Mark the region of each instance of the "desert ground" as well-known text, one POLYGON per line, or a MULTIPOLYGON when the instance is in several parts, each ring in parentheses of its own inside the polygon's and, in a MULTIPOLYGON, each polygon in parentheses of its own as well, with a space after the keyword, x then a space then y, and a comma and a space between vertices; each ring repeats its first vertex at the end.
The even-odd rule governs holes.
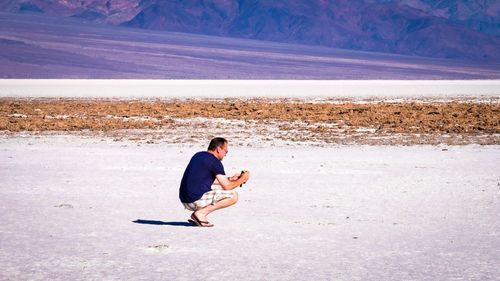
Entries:
POLYGON ((497 98, 406 99, 402 100, 344 99, 303 100, 299 99, 170 99, 0 98, 0 262, 3 266, 0 280, 383 280, 496 280, 500 274, 498 263, 500 259, 500 174, 497 167, 500 162, 500 106, 497 98), (229 141, 229 152, 223 162, 228 175, 247 168, 253 175, 247 184, 237 190, 241 198, 236 205, 208 216, 214 228, 193 227, 187 220, 191 214, 178 201, 178 189, 184 168, 194 153, 205 149, 212 136, 225 136, 229 141))
POLYGON ((178 187, 183 170, 193 153, 205 149, 205 145, 143 144, 127 140, 121 141, 79 136, 38 136, 30 135, 4 136, 0 138, 1 203, 0 261, 3 265, 0 280, 360 280, 495 280, 499 275, 499 223, 500 175, 498 171, 500 149, 499 145, 433 146, 391 146, 339 145, 323 147, 305 146, 266 146, 252 147, 232 145, 223 162, 228 175, 247 168, 252 172, 252 179, 238 191, 241 199, 235 206, 212 214, 209 218, 215 228, 192 227, 187 221, 190 214, 178 201, 178 187))
POLYGON ((240 99, 160 99, 144 100, 45 98, 0 98, 0 131, 9 134, 24 132, 36 134, 53 133, 95 135, 112 137, 116 140, 143 140, 150 143, 165 142, 175 144, 203 142, 215 135, 225 135, 239 145, 255 145, 259 142, 272 143, 280 142, 306 143, 318 145, 345 144, 500 144, 500 99, 495 97, 471 100, 466 98, 430 99, 394 101, 371 99, 350 100, 344 99, 318 99, 313 102, 299 99, 268 99, 262 98, 240 99))

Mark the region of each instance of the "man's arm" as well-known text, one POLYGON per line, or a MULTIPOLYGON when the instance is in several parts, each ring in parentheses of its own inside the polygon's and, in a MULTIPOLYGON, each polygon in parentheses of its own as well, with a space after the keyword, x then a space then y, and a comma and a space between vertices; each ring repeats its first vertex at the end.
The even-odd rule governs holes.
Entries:
MULTIPOLYGON (((228 177, 226 178, 230 181, 233 181, 238 179, 240 177, 241 173, 238 173, 230 177, 228 177)), ((219 180, 216 178, 213 183, 212 185, 220 185, 219 180)))
POLYGON ((245 173, 241 174, 238 178, 233 180, 233 177, 229 178, 227 176, 223 175, 218 175, 216 176, 216 180, 223 189, 227 190, 231 190, 239 186, 244 183, 249 179, 250 174, 247 170, 245 173))

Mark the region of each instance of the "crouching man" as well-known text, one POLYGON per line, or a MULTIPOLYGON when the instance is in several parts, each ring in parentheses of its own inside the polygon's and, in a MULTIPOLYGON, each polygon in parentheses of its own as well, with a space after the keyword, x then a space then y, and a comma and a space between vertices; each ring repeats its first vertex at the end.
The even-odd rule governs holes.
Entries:
POLYGON ((192 222, 198 226, 205 227, 211 227, 215 225, 209 223, 207 217, 211 212, 234 205, 238 200, 238 194, 234 189, 248 181, 251 174, 247 171, 228 177, 225 174, 224 168, 221 162, 228 152, 228 143, 226 139, 222 138, 214 138, 211 141, 207 150, 196 153, 191 159, 183 175, 179 191, 179 197, 185 208, 192 211, 191 218, 192 222))

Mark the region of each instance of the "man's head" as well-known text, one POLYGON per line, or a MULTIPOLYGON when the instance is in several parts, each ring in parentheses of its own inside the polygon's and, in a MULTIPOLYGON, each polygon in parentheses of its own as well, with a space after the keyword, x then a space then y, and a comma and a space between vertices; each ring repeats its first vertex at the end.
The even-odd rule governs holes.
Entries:
POLYGON ((226 139, 219 137, 217 137, 211 140, 207 150, 213 154, 217 159, 222 160, 228 152, 228 143, 226 139))

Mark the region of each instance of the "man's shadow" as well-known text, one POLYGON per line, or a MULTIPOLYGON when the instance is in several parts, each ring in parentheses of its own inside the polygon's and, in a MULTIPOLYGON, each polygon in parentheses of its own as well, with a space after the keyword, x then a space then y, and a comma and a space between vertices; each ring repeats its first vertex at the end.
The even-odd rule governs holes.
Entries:
POLYGON ((179 226, 190 227, 194 226, 193 224, 187 221, 186 222, 180 221, 182 222, 177 221, 167 222, 162 221, 150 220, 136 219, 138 220, 133 221, 133 223, 141 224, 156 225, 160 225, 179 226))

